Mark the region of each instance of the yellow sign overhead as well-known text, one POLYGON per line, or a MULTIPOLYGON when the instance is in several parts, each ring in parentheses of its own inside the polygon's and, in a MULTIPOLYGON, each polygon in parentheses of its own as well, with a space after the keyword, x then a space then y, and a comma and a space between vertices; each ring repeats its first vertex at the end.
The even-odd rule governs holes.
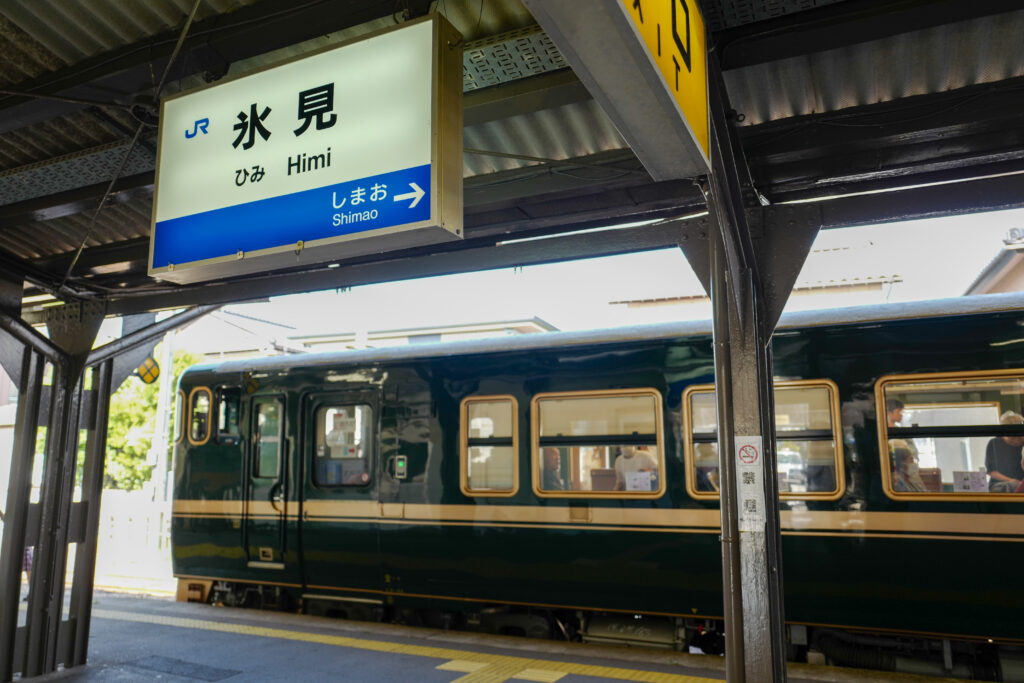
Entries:
POLYGON ((705 25, 695 0, 620 0, 646 48, 647 52, 685 119, 705 158, 709 159, 709 137, 705 25))

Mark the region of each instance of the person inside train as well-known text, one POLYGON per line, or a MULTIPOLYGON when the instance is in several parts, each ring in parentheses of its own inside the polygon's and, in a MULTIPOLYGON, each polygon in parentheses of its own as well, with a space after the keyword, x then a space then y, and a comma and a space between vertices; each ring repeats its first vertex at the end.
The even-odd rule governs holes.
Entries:
POLYGON ((718 458, 716 445, 709 443, 699 443, 695 447, 697 491, 718 491, 718 458))
POLYGON ((617 456, 614 465, 616 480, 616 490, 651 491, 656 488, 657 464, 650 454, 645 451, 640 451, 632 446, 621 446, 621 454, 617 456), (647 473, 647 476, 638 476, 634 473, 647 473))
POLYGON ((899 423, 902 420, 904 407, 905 407, 903 402, 897 399, 888 399, 886 402, 886 412, 887 426, 891 428, 900 426, 899 423))
POLYGON ((905 492, 921 492, 929 490, 919 475, 918 459, 916 451, 906 440, 901 439, 889 440, 890 454, 893 470, 893 490, 905 492))
POLYGON ((542 490, 551 491, 565 490, 566 487, 561 474, 561 457, 558 449, 553 447, 546 447, 542 449, 542 481, 541 486, 542 490))
MULTIPOLYGON (((1024 480, 1022 480, 1014 491, 1014 493, 1024 493, 1024 480)), ((1021 464, 1022 468, 1024 468, 1024 455, 1022 455, 1021 464)))
MULTIPOLYGON (((1024 447, 1024 436, 1005 436, 992 438, 986 446, 985 467, 990 477, 989 488, 991 492, 1004 493, 1015 492, 1024 480, 1024 466, 1022 466, 1022 447, 1024 447)), ((1005 425, 1017 425, 1024 424, 1024 417, 1013 411, 1007 411, 1000 418, 1000 424, 1005 425)))

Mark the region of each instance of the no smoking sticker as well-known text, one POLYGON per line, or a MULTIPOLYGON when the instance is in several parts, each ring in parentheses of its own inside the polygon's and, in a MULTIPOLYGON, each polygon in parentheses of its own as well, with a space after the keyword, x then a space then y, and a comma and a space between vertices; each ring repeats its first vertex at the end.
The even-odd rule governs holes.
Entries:
POLYGON ((763 450, 763 442, 761 436, 744 436, 736 435, 737 494, 739 498, 738 507, 738 527, 741 532, 765 531, 765 502, 762 466, 760 462, 760 455, 763 450))

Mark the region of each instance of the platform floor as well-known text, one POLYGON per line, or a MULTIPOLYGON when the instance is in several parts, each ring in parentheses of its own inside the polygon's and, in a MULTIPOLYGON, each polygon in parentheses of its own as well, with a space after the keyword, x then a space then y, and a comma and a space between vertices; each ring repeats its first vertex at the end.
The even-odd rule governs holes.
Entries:
MULTIPOLYGON (((118 682, 158 680, 164 683, 193 683, 197 681, 409 681, 431 683, 523 681, 577 683, 617 680, 675 683, 704 683, 724 680, 724 660, 716 657, 634 648, 608 647, 377 624, 182 603, 165 598, 133 596, 96 591, 88 665, 40 677, 35 681, 88 682, 118 682)), ((950 680, 796 664, 789 665, 790 681, 927 681, 950 680)))

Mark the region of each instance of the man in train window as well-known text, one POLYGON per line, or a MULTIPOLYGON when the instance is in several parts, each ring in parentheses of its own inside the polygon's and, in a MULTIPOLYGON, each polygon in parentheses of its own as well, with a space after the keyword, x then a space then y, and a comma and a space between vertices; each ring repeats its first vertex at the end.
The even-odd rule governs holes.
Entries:
POLYGON ((622 446, 620 455, 616 459, 614 465, 616 477, 616 490, 635 491, 654 491, 657 474, 657 465, 654 459, 645 451, 638 451, 634 446, 622 446))
POLYGON ((553 491, 563 490, 566 488, 562 479, 561 472, 561 459, 558 449, 553 447, 546 447, 542 449, 542 461, 543 465, 542 474, 542 490, 549 491, 553 491))
POLYGON ((897 399, 888 399, 886 402, 886 412, 887 426, 891 428, 899 426, 903 416, 904 404, 903 402, 897 399))
MULTIPOLYGON (((1024 447, 1024 436, 1004 436, 991 439, 986 448, 985 467, 990 477, 989 488, 990 492, 1005 493, 1013 493, 1024 480, 1024 467, 1022 467, 1022 447, 1024 447)), ((1024 417, 1012 411, 1007 411, 1000 418, 1000 423, 1004 425, 1017 425, 1024 424, 1024 417)))

